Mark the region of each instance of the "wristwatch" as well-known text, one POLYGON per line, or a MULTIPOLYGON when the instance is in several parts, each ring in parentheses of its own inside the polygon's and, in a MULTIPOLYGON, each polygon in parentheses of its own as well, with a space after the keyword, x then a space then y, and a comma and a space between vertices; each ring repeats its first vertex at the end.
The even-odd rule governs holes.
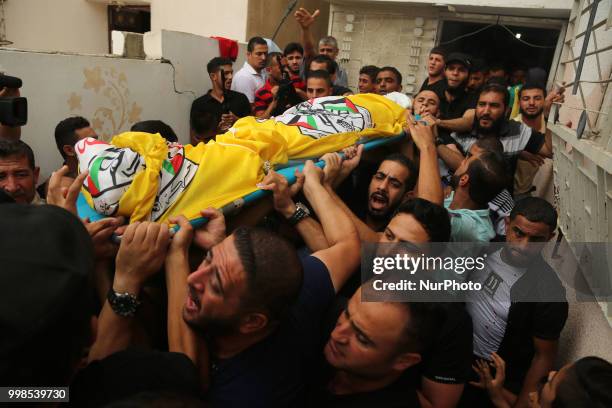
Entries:
POLYGON ((305 218, 310 216, 310 212, 308 208, 302 203, 297 201, 296 205, 296 209, 294 213, 288 219, 289 224, 293 226, 295 225, 305 218))
POLYGON ((114 312, 118 315, 124 317, 131 317, 135 316, 137 310, 141 303, 136 296, 131 294, 127 292, 117 292, 111 287, 108 293, 107 298, 109 304, 114 312))

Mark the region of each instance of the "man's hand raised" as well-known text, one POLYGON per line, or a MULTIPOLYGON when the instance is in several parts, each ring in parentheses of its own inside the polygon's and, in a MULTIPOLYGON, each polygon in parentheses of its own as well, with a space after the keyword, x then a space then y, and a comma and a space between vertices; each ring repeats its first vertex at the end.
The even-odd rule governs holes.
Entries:
POLYGON ((304 8, 300 7, 294 14, 296 20, 302 29, 308 29, 316 20, 320 13, 318 9, 311 13, 304 8))
POLYGON ((165 258, 170 238, 170 233, 167 224, 161 224, 150 222, 135 222, 127 227, 123 235, 116 260, 116 267, 115 278, 113 287, 115 291, 137 294, 146 280, 160 270, 165 258))
POLYGON ((300 191, 304 183, 304 177, 296 168, 296 174, 297 180, 293 185, 289 186, 287 179, 280 174, 272 170, 270 171, 258 185, 262 190, 273 191, 273 202, 275 210, 286 218, 288 218, 296 211, 296 206, 292 198, 294 196, 300 191))

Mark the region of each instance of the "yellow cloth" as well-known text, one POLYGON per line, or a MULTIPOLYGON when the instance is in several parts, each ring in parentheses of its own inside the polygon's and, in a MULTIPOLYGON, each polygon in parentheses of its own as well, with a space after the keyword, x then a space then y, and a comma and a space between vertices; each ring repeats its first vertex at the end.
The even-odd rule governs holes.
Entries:
POLYGON ((405 111, 402 107, 382 96, 369 94, 344 97, 317 98, 300 104, 279 117, 262 121, 250 116, 239 120, 230 131, 205 144, 191 145, 168 144, 161 136, 138 132, 128 132, 115 136, 110 144, 90 138, 79 141, 76 146, 80 170, 89 170, 90 174, 84 183, 83 192, 88 203, 99 213, 112 216, 121 215, 129 217, 131 222, 145 220, 164 222, 171 216, 182 214, 191 219, 198 217, 200 210, 209 207, 219 208, 256 190, 256 185, 264 176, 264 163, 274 164, 285 163, 289 159, 317 157, 353 145, 361 138, 391 137, 401 133, 405 111))
POLYGON ((278 150, 271 156, 272 164, 287 162, 287 158, 296 159, 319 157, 326 153, 340 150, 353 145, 362 137, 377 138, 394 136, 400 134, 405 123, 405 109, 383 96, 372 94, 355 95, 319 98, 302 103, 279 116, 263 121, 250 116, 238 120, 226 134, 217 136, 217 141, 230 141, 234 139, 261 140, 283 140, 286 144, 286 151, 278 150))

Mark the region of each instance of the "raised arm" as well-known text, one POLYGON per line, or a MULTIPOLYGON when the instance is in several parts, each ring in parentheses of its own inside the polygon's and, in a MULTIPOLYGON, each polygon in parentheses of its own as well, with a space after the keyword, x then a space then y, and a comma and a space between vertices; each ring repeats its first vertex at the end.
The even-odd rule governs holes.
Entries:
POLYGON ((326 163, 324 170, 324 186, 327 191, 335 202, 350 219, 357 230, 360 241, 375 242, 379 240, 379 235, 358 217, 352 211, 336 193, 334 189, 356 168, 360 160, 363 150, 363 145, 359 145, 358 147, 354 148, 345 149, 345 160, 341 160, 339 156, 335 153, 326 154, 322 158, 326 163))
POLYGON ((452 131, 461 133, 471 131, 474 121, 475 113, 475 109, 467 109, 461 118, 442 120, 444 119, 438 119, 436 124, 442 128, 452 131))
MULTIPOLYGON (((112 290, 118 293, 125 294, 138 298, 146 280, 155 273, 159 271, 164 261, 170 237, 167 225, 148 222, 135 222, 127 227, 123 236, 116 260, 116 267, 112 290)), ((98 334, 95 342, 90 351, 89 361, 102 359, 129 346, 136 328, 135 313, 125 313, 121 315, 114 310, 107 299, 104 304, 98 320, 98 334)))
POLYGON ((546 340, 533 337, 535 353, 529 369, 526 375, 520 392, 517 401, 513 406, 519 408, 525 408, 529 406, 529 394, 537 390, 538 382, 544 377, 553 369, 558 347, 558 340, 546 340))
POLYGON ((294 15, 301 29, 301 39, 302 45, 304 49, 304 56, 305 60, 312 57, 317 54, 315 43, 312 33, 310 29, 313 24, 320 13, 320 12, 317 8, 312 14, 304 8, 299 8, 294 15))
POLYGON ((419 162, 419 174, 417 188, 417 196, 440 205, 443 203, 443 191, 440 179, 437 150, 434 141, 434 134, 431 126, 421 123, 417 123, 409 112, 407 112, 407 131, 418 148, 420 153, 419 162))
MULTIPOLYGON (((184 353, 198 368, 203 389, 207 389, 209 382, 209 356, 204 341, 200 340, 197 335, 185 322, 182 315, 184 303, 188 293, 187 279, 190 272, 188 251, 193 239, 194 232, 192 227, 183 215, 169 220, 181 226, 179 230, 174 236, 165 261, 167 296, 168 294, 167 321, 168 341, 169 351, 184 353)), ((207 210, 205 214, 210 220, 205 228, 215 228, 225 230, 223 217, 217 210, 207 210)))
POLYGON ((320 221, 330 247, 316 252, 312 255, 318 258, 327 266, 335 290, 337 293, 350 276, 358 267, 360 260, 360 244, 357 232, 351 220, 331 196, 322 183, 323 171, 317 167, 309 159, 304 168, 305 181, 304 186, 304 192, 320 221))
MULTIPOLYGON (((295 173, 297 181, 290 187, 286 178, 274 171, 270 171, 259 186, 264 190, 268 190, 273 192, 273 201, 274 209, 287 220, 291 219, 296 212, 297 208, 293 198, 302 188, 304 181, 304 175, 296 169, 295 173)), ((328 248, 329 244, 327 240, 322 227, 313 217, 306 217, 297 222, 294 226, 310 250, 314 252, 328 248)))

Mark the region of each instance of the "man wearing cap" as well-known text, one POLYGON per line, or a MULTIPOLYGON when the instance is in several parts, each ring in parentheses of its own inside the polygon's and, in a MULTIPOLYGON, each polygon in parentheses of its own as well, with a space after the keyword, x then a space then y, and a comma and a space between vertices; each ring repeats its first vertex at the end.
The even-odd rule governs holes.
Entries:
POLYGON ((471 63, 471 59, 468 55, 461 53, 451 53, 446 60, 445 73, 447 86, 440 104, 440 119, 447 120, 461 118, 467 110, 475 108, 476 104, 476 99, 465 91, 467 85, 471 63))

